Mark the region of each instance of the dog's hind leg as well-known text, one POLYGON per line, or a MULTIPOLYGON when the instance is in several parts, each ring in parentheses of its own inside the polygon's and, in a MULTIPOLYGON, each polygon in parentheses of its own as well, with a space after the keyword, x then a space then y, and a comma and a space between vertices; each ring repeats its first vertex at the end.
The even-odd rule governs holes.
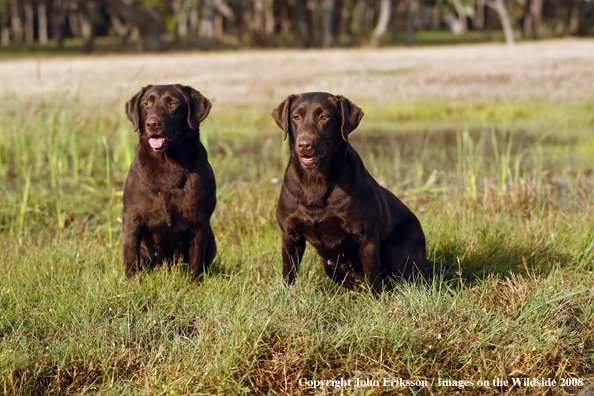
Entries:
POLYGON ((380 261, 382 264, 382 271, 385 276, 392 276, 398 279, 403 279, 408 281, 412 280, 414 276, 424 269, 426 262, 425 238, 419 238, 412 239, 408 238, 404 239, 394 235, 382 243, 380 250, 380 261))

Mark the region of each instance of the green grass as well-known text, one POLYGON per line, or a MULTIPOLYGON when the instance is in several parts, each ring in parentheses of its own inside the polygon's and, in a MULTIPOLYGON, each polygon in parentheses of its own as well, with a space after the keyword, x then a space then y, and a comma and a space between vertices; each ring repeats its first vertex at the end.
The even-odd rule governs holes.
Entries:
POLYGON ((532 378, 575 378, 591 385, 594 372, 594 203, 589 193, 593 186, 591 159, 594 153, 592 103, 547 103, 533 102, 489 104, 422 102, 381 107, 363 106, 367 117, 351 139, 375 178, 394 192, 418 215, 426 233, 430 258, 452 264, 451 271, 429 270, 418 282, 402 284, 378 298, 337 288, 325 275, 314 252, 308 247, 296 286, 288 288, 281 283, 280 234, 273 215, 287 156, 281 133, 268 116, 270 109, 249 109, 233 118, 216 109, 202 125, 202 141, 207 142, 218 185, 218 204, 212 222, 220 251, 214 264, 201 282, 191 283, 186 267, 159 267, 130 281, 124 278, 121 257, 122 188, 137 139, 118 102, 97 110, 81 110, 74 101, 62 106, 37 98, 6 97, 0 107, 0 391, 7 395, 70 394, 297 394, 314 391, 298 380, 402 379, 435 381, 432 386, 405 388, 387 386, 316 389, 321 393, 445 395, 459 391, 458 387, 437 387, 437 379, 474 381, 463 393, 482 394, 574 394, 585 387, 495 387, 493 379, 532 378), (478 380, 490 380, 489 385, 477 386, 478 380))
MULTIPOLYGON (((465 44, 491 42, 497 42, 501 43, 505 42, 505 38, 503 32, 499 31, 488 31, 484 32, 474 31, 470 31, 463 34, 454 34, 453 32, 445 30, 427 30, 425 31, 419 31, 415 33, 415 45, 448 45, 465 44)), ((395 37, 396 43, 406 43, 406 33, 402 32, 398 32, 395 37)), ((384 39, 387 40, 386 36, 384 39)))

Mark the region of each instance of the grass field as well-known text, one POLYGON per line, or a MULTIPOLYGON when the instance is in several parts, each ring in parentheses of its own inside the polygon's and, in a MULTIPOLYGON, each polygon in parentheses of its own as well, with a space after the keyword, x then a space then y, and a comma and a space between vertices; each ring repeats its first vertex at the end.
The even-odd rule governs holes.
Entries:
POLYGON ((86 394, 109 395, 256 394, 396 394, 415 395, 484 394, 533 395, 592 394, 594 380, 594 201, 589 192, 594 188, 594 40, 563 40, 520 44, 512 48, 495 44, 447 47, 313 51, 254 51, 140 55, 19 57, 0 60, 0 391, 5 395, 86 394), (296 286, 285 288, 281 281, 280 235, 274 215, 288 150, 269 114, 288 94, 319 89, 345 95, 367 114, 351 139, 371 173, 417 214, 427 235, 429 258, 452 264, 452 271, 430 270, 418 282, 401 284, 378 298, 341 289, 328 280, 313 250, 308 247, 296 286), (159 267, 130 281, 124 277, 121 259, 122 188, 138 139, 123 111, 124 102, 145 84, 177 82, 194 86, 213 102, 213 110, 200 129, 216 174, 218 203, 212 222, 219 248, 217 260, 201 282, 191 283, 185 267, 159 267))

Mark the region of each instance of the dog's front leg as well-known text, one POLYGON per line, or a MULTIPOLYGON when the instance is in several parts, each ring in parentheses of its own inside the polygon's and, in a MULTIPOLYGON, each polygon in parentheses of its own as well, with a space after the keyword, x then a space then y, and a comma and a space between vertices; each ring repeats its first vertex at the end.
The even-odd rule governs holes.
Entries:
POLYGON ((139 252, 141 240, 141 232, 142 226, 137 221, 130 219, 124 213, 123 218, 122 242, 123 260, 125 268, 125 273, 128 278, 134 276, 141 264, 140 261, 139 252))
POLYGON ((283 234, 281 247, 283 260, 283 277, 286 284, 292 284, 294 281, 299 269, 299 265, 303 256, 306 244, 305 238, 302 236, 293 237, 289 235, 283 234))
POLYGON ((192 280, 196 279, 204 273, 207 244, 211 236, 211 230, 209 225, 200 230, 195 236, 188 250, 190 267, 190 276, 192 280))
POLYGON ((378 293, 382 291, 383 287, 382 283, 383 283, 380 275, 381 271, 380 264, 380 245, 378 237, 374 237, 361 242, 359 248, 359 257, 361 261, 366 281, 371 285, 374 293, 378 293))

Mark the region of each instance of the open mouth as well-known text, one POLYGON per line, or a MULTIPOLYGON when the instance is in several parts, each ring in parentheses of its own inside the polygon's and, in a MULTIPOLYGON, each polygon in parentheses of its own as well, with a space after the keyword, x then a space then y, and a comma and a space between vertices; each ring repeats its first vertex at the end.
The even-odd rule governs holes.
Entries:
POLYGON ((316 168, 318 165, 321 159, 326 155, 328 150, 328 146, 326 146, 319 155, 313 156, 315 155, 306 155, 300 156, 300 159, 303 167, 308 168, 316 168))
POLYGON ((155 135, 149 138, 149 145, 156 151, 165 150, 174 140, 178 134, 177 130, 172 135, 165 137, 157 135, 155 135))

